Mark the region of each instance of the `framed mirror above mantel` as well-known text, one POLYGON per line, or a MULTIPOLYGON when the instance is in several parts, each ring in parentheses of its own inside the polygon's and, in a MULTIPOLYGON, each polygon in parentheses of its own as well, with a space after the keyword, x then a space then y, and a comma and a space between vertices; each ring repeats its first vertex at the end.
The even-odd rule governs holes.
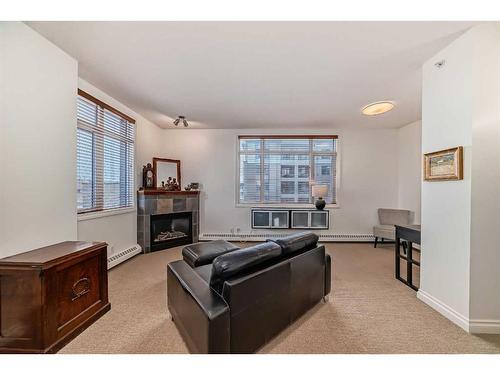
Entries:
POLYGON ((155 189, 164 189, 166 183, 175 181, 179 187, 175 190, 180 190, 182 185, 181 182, 181 167, 180 160, 154 157, 153 160, 153 172, 154 170, 153 184, 155 189))

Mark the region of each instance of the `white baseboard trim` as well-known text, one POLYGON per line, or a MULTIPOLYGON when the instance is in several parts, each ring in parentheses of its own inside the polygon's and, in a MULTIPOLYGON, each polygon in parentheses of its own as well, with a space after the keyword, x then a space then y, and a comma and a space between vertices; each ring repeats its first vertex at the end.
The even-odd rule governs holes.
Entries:
POLYGON ((470 319, 457 312, 447 305, 423 290, 419 290, 416 297, 437 311, 464 330, 472 334, 500 334, 500 320, 474 319, 470 319))
MULTIPOLYGON (((271 232, 245 233, 204 233, 199 235, 200 241, 218 240, 237 241, 264 241, 269 238, 280 238, 291 234, 294 232, 283 232, 279 233, 270 231, 271 232)), ((372 234, 321 234, 320 232, 319 237, 320 241, 325 242, 373 242, 374 238, 372 234)))
POLYGON ((140 245, 137 244, 129 248, 119 252, 109 257, 108 258, 108 264, 107 268, 108 270, 125 261, 142 252, 142 249, 140 245))
POLYGON ((477 319, 469 321, 469 332, 475 334, 500 334, 500 320, 482 320, 477 319))
POLYGON ((419 290, 416 297, 437 311, 451 321, 467 332, 470 332, 469 319, 461 314, 454 310, 450 307, 423 290, 419 290))

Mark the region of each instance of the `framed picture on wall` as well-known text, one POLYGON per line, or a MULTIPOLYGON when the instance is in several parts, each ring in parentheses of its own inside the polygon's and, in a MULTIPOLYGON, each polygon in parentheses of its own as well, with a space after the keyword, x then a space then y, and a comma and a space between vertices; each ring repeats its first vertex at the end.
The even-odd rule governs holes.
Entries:
POLYGON ((424 154, 424 181, 430 181, 455 180, 463 180, 463 146, 453 148, 430 153, 424 154))

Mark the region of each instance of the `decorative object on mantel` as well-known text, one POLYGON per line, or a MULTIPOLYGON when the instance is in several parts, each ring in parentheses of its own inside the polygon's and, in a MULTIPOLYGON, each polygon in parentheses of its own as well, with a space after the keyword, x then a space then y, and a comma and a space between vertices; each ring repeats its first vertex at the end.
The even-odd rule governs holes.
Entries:
POLYGON ((180 186, 177 182, 176 178, 168 177, 166 184, 163 180, 161 183, 161 187, 166 190, 169 191, 178 191, 180 190, 180 186))
POLYGON ((153 159, 154 179, 154 185, 156 189, 166 189, 170 191, 180 190, 181 186, 181 171, 180 160, 154 157, 153 159))
POLYGON ((146 189, 151 189, 155 188, 154 183, 154 169, 151 164, 152 163, 147 163, 147 165, 143 167, 143 188, 146 189))
POLYGON ((463 149, 462 145, 457 147, 430 153, 424 154, 424 180, 428 181, 459 180, 463 180, 463 149))
POLYGON ((195 191, 199 190, 200 184, 198 182, 195 182, 191 183, 185 187, 185 191, 195 191))
POLYGON ((328 195, 328 185, 313 185, 312 188, 312 196, 316 198, 317 198, 315 205, 318 210, 323 210, 326 205, 326 201, 322 198, 328 195))

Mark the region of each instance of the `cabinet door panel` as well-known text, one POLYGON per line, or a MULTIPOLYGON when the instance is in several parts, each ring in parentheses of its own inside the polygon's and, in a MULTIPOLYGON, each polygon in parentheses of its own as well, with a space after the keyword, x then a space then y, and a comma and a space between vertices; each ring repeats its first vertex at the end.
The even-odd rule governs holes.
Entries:
POLYGON ((324 212, 311 212, 311 228, 328 228, 328 212, 322 211, 324 212))
POLYGON ((100 283, 101 285, 99 270, 100 270, 99 257, 95 256, 84 261, 71 266, 58 272, 57 281, 59 291, 58 296, 58 314, 59 312, 58 326, 61 327, 78 316, 88 308, 101 300, 100 291, 100 283))
POLYGON ((271 213, 271 227, 276 228, 288 228, 289 224, 288 211, 276 211, 271 213))
POLYGON ((305 228, 309 227, 309 212, 305 211, 292 211, 292 228, 305 228))
POLYGON ((252 212, 253 218, 252 217, 253 223, 253 227, 258 228, 269 228, 270 226, 270 212, 266 211, 254 211, 252 212))

